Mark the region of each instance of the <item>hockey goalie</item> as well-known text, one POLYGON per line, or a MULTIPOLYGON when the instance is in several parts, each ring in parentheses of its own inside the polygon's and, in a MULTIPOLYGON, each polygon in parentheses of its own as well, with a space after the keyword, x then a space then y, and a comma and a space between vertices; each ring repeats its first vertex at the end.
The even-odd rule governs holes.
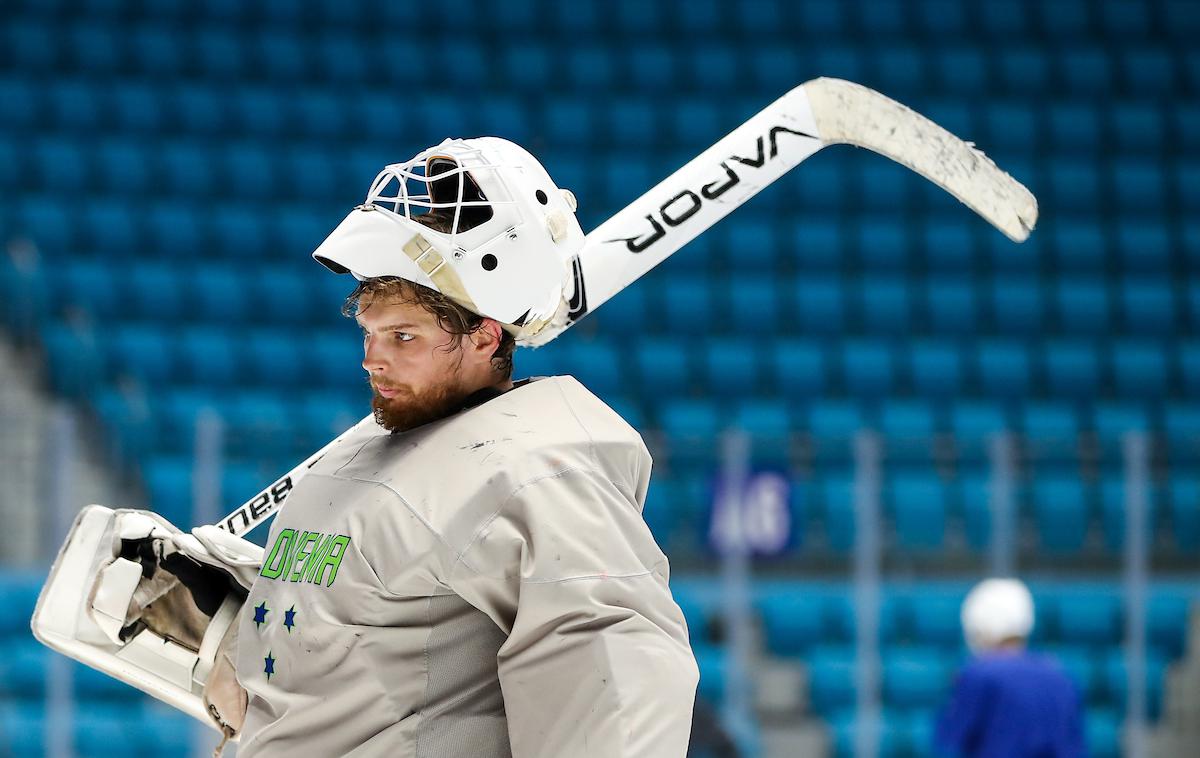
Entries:
POLYGON ((363 329, 363 368, 373 389, 372 413, 218 524, 183 532, 153 513, 89 506, 79 515, 39 600, 32 627, 42 642, 214 724, 246 756, 471 756, 681 758, 686 753, 697 674, 683 617, 668 588, 668 563, 641 517, 652 461, 637 431, 568 375, 512 381, 514 348, 548 342, 808 156, 829 144, 859 144, 905 163, 953 193, 1015 240, 1024 239, 1037 218, 1032 196, 971 146, 877 92, 823 78, 796 88, 586 236, 575 218, 575 201, 526 150, 499 138, 451 139, 381 171, 366 196, 312 255, 349 284, 344 312, 363 329), (264 550, 238 537, 277 511, 264 550))

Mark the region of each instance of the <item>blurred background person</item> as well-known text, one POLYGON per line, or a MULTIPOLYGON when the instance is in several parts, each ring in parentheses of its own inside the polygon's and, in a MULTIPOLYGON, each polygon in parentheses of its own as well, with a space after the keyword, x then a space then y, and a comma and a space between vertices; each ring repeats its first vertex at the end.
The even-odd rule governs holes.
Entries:
POLYGON ((946 756, 1013 758, 1062 758, 1086 755, 1083 739, 1080 699, 1074 683, 1051 657, 1029 651, 1026 646, 1034 625, 1034 607, 1031 593, 1023 583, 1014 579, 987 579, 973 588, 962 605, 963 633, 973 657, 959 672, 949 699, 940 714, 935 733, 935 753, 946 756))

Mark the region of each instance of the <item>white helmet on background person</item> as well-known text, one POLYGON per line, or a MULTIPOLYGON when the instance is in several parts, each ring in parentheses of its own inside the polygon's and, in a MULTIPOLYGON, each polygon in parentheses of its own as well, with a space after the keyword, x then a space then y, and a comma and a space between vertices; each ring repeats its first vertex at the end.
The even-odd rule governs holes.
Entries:
POLYGON ((1015 579, 1005 579, 991 578, 978 584, 968 594, 962 605, 961 618, 965 639, 971 651, 978 654, 996 648, 1007 641, 1028 639, 1034 627, 1034 605, 1031 593, 1023 582, 1015 579))
POLYGON ((351 273, 360 280, 392 275, 438 291, 474 313, 497 320, 521 342, 555 320, 564 320, 574 288, 572 262, 584 243, 584 234, 575 216, 575 198, 569 191, 558 188, 542 165, 522 147, 496 136, 465 139, 448 139, 405 162, 386 166, 373 181, 364 203, 354 208, 313 254, 314 259, 336 273, 351 273))

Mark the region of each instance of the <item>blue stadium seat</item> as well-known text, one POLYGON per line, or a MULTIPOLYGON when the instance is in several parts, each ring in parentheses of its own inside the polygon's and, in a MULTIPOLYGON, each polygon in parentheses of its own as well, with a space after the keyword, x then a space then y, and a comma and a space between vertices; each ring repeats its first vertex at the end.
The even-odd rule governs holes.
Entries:
POLYGON ((1180 380, 1180 385, 1184 394, 1190 397, 1200 397, 1200 341, 1194 340, 1189 340, 1178 343, 1176 350, 1179 364, 1180 380))
POLYGON ((328 391, 308 392, 301 398, 297 412, 297 420, 301 432, 310 443, 308 449, 313 450, 319 448, 355 423, 369 412, 369 404, 365 398, 357 402, 355 396, 344 392, 328 391))
POLYGON ((1118 402, 1103 402, 1096 405, 1094 409, 1092 427, 1102 444, 1111 449, 1118 449, 1125 434, 1132 431, 1148 432, 1151 428, 1146 407, 1140 404, 1117 401, 1118 402))
POLYGON ((763 630, 767 648, 773 655, 792 656, 805 654, 812 646, 823 643, 825 632, 823 598, 791 590, 782 590, 765 593, 759 598, 756 605, 762 618, 763 630))
POLYGON ((640 387, 647 397, 662 397, 677 396, 687 391, 692 381, 692 377, 688 351, 677 339, 643 339, 636 344, 633 358, 640 387))
POLYGON ((159 455, 154 457, 142 467, 142 477, 147 497, 149 509, 159 513, 174 524, 187 524, 192 522, 192 463, 189 457, 159 455))
MULTIPOLYGON (((288 136, 290 129, 289 100, 282 92, 256 84, 236 88, 229 94, 228 105, 231 126, 236 134, 249 137, 274 138, 288 136)), ((321 179, 298 170, 296 176, 303 177, 302 184, 321 179)), ((374 125, 365 114, 360 123, 367 129, 374 125)), ((269 179, 279 186, 279 177, 272 175, 269 179)))
POLYGON ((245 286, 248 282, 244 271, 239 271, 230 266, 216 264, 200 267, 189 276, 195 310, 192 315, 202 321, 214 324, 235 324, 244 323, 247 317, 257 309, 257 292, 252 288, 245 286))
MULTIPOLYGON (((1042 133, 1041 126, 1038 122, 1038 112, 1023 102, 998 101, 985 106, 982 122, 987 128, 987 149, 1003 152, 1015 149, 1028 150, 1037 145, 1042 133)), ((1048 80, 1046 73, 1047 61, 1041 51, 1023 47, 1000 52, 998 63, 1001 79, 1008 81, 1010 89, 1020 92, 1037 80, 1039 84, 1048 80), (1036 72, 1036 79, 1026 78, 1036 72)))
POLYGON ((853 481, 850 477, 842 475, 834 475, 821 480, 819 501, 826 538, 830 547, 837 552, 846 552, 852 548, 855 539, 854 498, 854 490, 853 481))
POLYGON ((225 329, 206 326, 192 326, 184 329, 178 338, 177 360, 185 380, 195 385, 210 388, 228 387, 239 383, 241 375, 241 364, 234 335, 225 329))
POLYGON ((963 520, 964 532, 970 547, 977 551, 988 547, 991 531, 991 492, 987 476, 980 473, 967 473, 959 478, 957 492, 963 520))
POLYGON ((1174 328, 1175 316, 1175 305, 1172 294, 1172 283, 1166 279, 1123 279, 1120 284, 1120 292, 1123 314, 1123 325, 1128 332, 1152 335, 1168 333, 1174 328))
POLYGON ((1164 97, 1173 92, 1176 85, 1174 58, 1170 50, 1159 49, 1159 45, 1124 48, 1118 58, 1125 87, 1128 92, 1135 93, 1140 97, 1164 97))
POLYGON ((924 253, 931 273, 958 272, 970 270, 974 264, 977 256, 975 238, 966 222, 960 219, 946 218, 934 216, 927 219, 922 229, 922 238, 920 248, 924 253))
POLYGON ((992 435, 1012 428, 1003 409, 998 405, 986 402, 967 400, 961 400, 952 407, 950 423, 951 430, 960 444, 965 442, 981 445, 992 435))
POLYGON ((115 194, 142 193, 149 191, 154 176, 152 154, 146 147, 132 140, 121 138, 108 138, 99 143, 95 153, 97 180, 98 186, 106 192, 115 194))
POLYGON ((253 292, 252 316, 253 324, 296 325, 310 320, 308 286, 311 278, 293 267, 273 266, 246 270, 242 275, 249 291, 253 292))
POLYGON ((671 139, 684 146, 704 147, 712 143, 716 135, 724 132, 724 119, 715 102, 707 98, 700 99, 678 98, 668 117, 671 139))
MULTIPOLYGON (((885 216, 883 217, 867 217, 855 230, 858 259, 864 268, 871 271, 900 270, 908 264, 910 257, 910 243, 905 220, 885 216)), ((872 184, 883 177, 870 175, 865 180, 872 184)), ((877 190, 882 192, 893 188, 889 188, 877 190)), ((893 204, 896 196, 892 196, 893 204)))
POLYGON ((835 269, 840 266, 845 257, 843 246, 844 232, 836 220, 817 216, 800 219, 790 226, 791 234, 789 255, 800 269, 819 269, 824 270, 835 269))
POLYGON ((1184 474, 1172 475, 1169 484, 1171 521, 1176 548, 1181 552, 1192 553, 1200 548, 1200 480, 1184 474))
MULTIPOLYGON (((300 89, 294 95, 291 103, 292 119, 290 127, 294 135, 317 140, 334 139, 344 133, 349 115, 337 96, 327 91, 315 89, 300 89)), ((420 118, 419 110, 415 115, 420 118)))
POLYGON ((1121 602, 1118 596, 1101 591, 1079 590, 1060 594, 1054 606, 1056 617, 1053 622, 1060 638, 1063 642, 1080 645, 1105 646, 1115 645, 1120 641, 1122 633, 1122 613, 1121 602))
POLYGON ((289 331, 269 329, 255 329, 241 334, 243 342, 239 345, 238 353, 242 368, 239 377, 243 384, 279 389, 305 386, 312 371, 309 361, 309 355, 301 338, 289 331))
POLYGON ((755 465, 759 466, 766 465, 784 468, 790 463, 788 455, 791 437, 795 426, 791 411, 782 399, 764 399, 740 402, 733 411, 732 425, 750 435, 751 454, 755 465))
MULTIPOLYGON (((186 202, 176 201, 164 201, 149 204, 145 211, 145 255, 168 259, 183 260, 196 259, 201 251, 207 252, 207 235, 203 225, 201 213, 186 202)), ((203 219, 207 222, 207 213, 203 219)))
POLYGON ((1086 222, 1063 222, 1052 226, 1051 233, 1056 262, 1060 270, 1071 272, 1086 271, 1098 271, 1103 267, 1107 250, 1105 237, 1095 224, 1086 222))
POLYGON ((942 653, 934 648, 906 648, 886 650, 882 656, 882 683, 884 704, 901 709, 928 708, 939 706, 943 701, 951 679, 952 670, 942 653))
POLYGON ((716 308, 715 295, 709 279, 702 277, 671 278, 663 283, 663 308, 668 328, 677 333, 707 331, 711 326, 719 324, 722 320, 716 308))
POLYGON ((262 214, 255 211, 252 207, 244 205, 220 205, 212 208, 210 219, 212 226, 212 248, 210 252, 214 257, 223 257, 232 260, 242 260, 249 256, 268 258, 273 249, 269 237, 269 228, 262 214))
POLYGON ((872 51, 873 69, 883 91, 911 91, 924 85, 927 80, 926 62, 922 51, 910 45, 884 45, 872 51))
POLYGON ((1100 115, 1100 109, 1092 103, 1069 101, 1052 103, 1047 104, 1047 118, 1051 144, 1057 154, 1068 154, 1089 155, 1100 147, 1103 131, 1100 115))
POLYGON ((710 392, 719 395, 730 392, 757 394, 763 386, 762 373, 759 352, 753 343, 721 338, 706 340, 702 345, 700 356, 706 384, 710 392))
POLYGON ((889 333, 908 332, 911 321, 910 317, 911 309, 908 283, 903 279, 870 278, 862 280, 860 292, 860 312, 864 330, 870 333, 889 333))
POLYGON ((1004 334, 1035 334, 1041 330, 1043 322, 1043 308, 1040 287, 1035 279, 1025 278, 998 278, 993 280, 990 294, 993 321, 997 330, 1004 334))
POLYGON ((1005 235, 990 234, 986 237, 989 260, 993 271, 999 274, 1018 276, 1028 276, 1037 272, 1043 264, 1047 256, 1046 251, 1045 238, 1041 235, 1029 237, 1025 242, 1015 246, 1005 235))
POLYGON ((557 145, 570 148, 592 147, 596 144, 598 124, 597 112, 589 100, 579 97, 560 97, 547 100, 543 114, 543 126, 549 138, 557 145))
MULTIPOLYGON (((617 67, 613 51, 605 47, 592 44, 574 46, 566 52, 565 74, 568 90, 576 92, 602 92, 614 89, 617 81, 617 67)), ((699 60, 701 51, 693 51, 692 62, 699 60)))
POLYGON ((947 516, 947 505, 944 487, 935 474, 913 474, 895 477, 887 489, 897 543, 902 550, 921 550, 940 549, 944 546, 947 516))
POLYGON ((1147 398, 1160 397, 1167 389, 1167 373, 1166 358, 1162 345, 1151 342, 1117 341, 1113 344, 1111 352, 1112 368, 1116 391, 1120 396, 1135 398, 1147 398))
POLYGON ((47 648, 27 636, 10 641, 11 651, 0 663, 0 687, 5 695, 6 705, 19 703, 23 700, 36 702, 40 711, 45 705, 38 701, 43 698, 46 688, 47 659, 54 654, 47 648))
MULTIPOLYGON (((246 201, 266 201, 279 195, 281 178, 288 175, 293 168, 279 161, 279 153, 277 149, 244 142, 225 144, 216 154, 217 165, 222 177, 222 197, 236 198, 246 201)), ((297 175, 301 184, 307 178, 297 175)))
MULTIPOLYGON (((1123 267, 1129 271, 1164 271, 1170 263, 1171 249, 1170 237, 1161 223, 1137 221, 1119 221, 1116 233, 1117 247, 1123 267)), ((1161 179, 1156 176, 1145 181, 1162 183, 1161 179)), ((1130 191, 1137 193, 1136 188, 1130 191)))
POLYGON ((810 654, 808 664, 810 702, 815 712, 824 716, 828 716, 837 710, 852 706, 855 701, 855 654, 853 648, 838 646, 817 646, 810 654))
POLYGON ((914 642, 923 645, 934 645, 949 651, 958 650, 963 644, 963 636, 960 618, 960 611, 964 593, 960 591, 935 591, 922 588, 913 593, 911 600, 912 626, 912 638, 914 642))
POLYGON ((1190 588, 1177 590, 1173 588, 1163 588, 1152 592, 1146 607, 1146 632, 1148 645, 1169 661, 1180 658, 1184 654, 1191 605, 1195 600, 1195 592, 1190 588))
POLYGON ((728 290, 730 314, 734 322, 754 325, 755 333, 768 334, 787 326, 782 323, 780 291, 774 278, 737 276, 729 281, 728 290))
POLYGON ((298 445, 294 444, 293 435, 294 425, 290 417, 288 404, 275 388, 253 391, 243 389, 235 393, 221 405, 227 431, 225 435, 225 448, 231 458, 251 460, 265 458, 274 459, 284 458, 293 452, 298 445))
MULTIPOLYGON (((1161 211, 1165 203, 1168 183, 1166 173, 1156 159, 1144 157, 1140 158, 1116 158, 1111 165, 1111 185, 1113 189, 1113 200, 1125 211, 1156 213, 1161 211)), ((1157 245, 1158 240, 1155 227, 1148 227, 1145 235, 1131 240, 1122 240, 1122 248, 1127 265, 1139 268, 1160 267, 1160 250, 1153 248, 1130 247, 1131 242, 1147 242, 1157 245)), ((1118 226, 1118 236, 1122 234, 1122 227, 1118 226)))
POLYGON ((1074 409, 1067 403, 1034 400, 1023 403, 1020 410, 1021 418, 1021 427, 1028 444, 1038 449, 1054 449, 1074 452, 1080 428, 1080 424, 1074 409))
POLYGON ((827 361, 824 352, 819 344, 811 341, 788 339, 774 342, 767 352, 767 358, 776 393, 788 398, 797 398, 818 396, 826 390, 828 379, 827 361))
POLYGON ((1044 344, 1043 361, 1048 389, 1051 395, 1063 399, 1092 397, 1100 390, 1101 384, 1100 359, 1094 346, 1088 342, 1073 340, 1058 340, 1044 344))
POLYGON ((180 378, 174 357, 174 341, 168 337, 165 330, 156 326, 137 324, 119 324, 106 335, 106 354, 107 362, 117 376, 126 375, 138 379, 147 390, 180 378))
POLYGON ((794 308, 799 329, 803 333, 826 334, 839 332, 845 326, 845 296, 841 280, 833 277, 805 277, 796 282, 793 293, 794 299, 794 308))
MULTIPOLYGON (((1126 495, 1124 478, 1115 474, 1107 474, 1102 479, 1100 485, 1100 498, 1102 525, 1106 544, 1110 551, 1119 551, 1124 543, 1126 530, 1126 495)), ((1147 534, 1153 535, 1160 510, 1160 495, 1158 487, 1151 485, 1144 494, 1145 498, 1146 518, 1145 527, 1147 534)))
POLYGON ((56 287, 60 300, 60 313, 77 308, 99 323, 109 323, 122 312, 124 303, 122 288, 123 276, 108 262, 84 259, 72 259, 62 269, 56 287))
POLYGON ((851 395, 861 397, 880 397, 890 392, 894 384, 894 361, 892 347, 887 343, 854 339, 843 343, 841 354, 841 367, 846 390, 851 395))
MULTIPOLYGON (((315 74, 310 68, 309 63, 317 61, 306 47, 305 40, 298 35, 280 30, 265 30, 257 41, 259 52, 257 59, 258 70, 268 82, 289 83, 309 81, 315 74)), ((385 73, 393 67, 384 67, 385 73)), ((419 56, 412 57, 419 60, 419 56)))
POLYGON ((712 703, 718 704, 722 702, 724 695, 726 683, 726 658, 724 649, 709 645, 693 646, 693 651, 700 673, 700 679, 697 690, 698 694, 712 703))
POLYGON ((1163 426, 1169 453, 1175 462, 1186 462, 1200 452, 1200 405, 1192 402, 1167 402, 1163 412, 1163 426))
POLYGON ((625 385, 621 359, 615 346, 610 341, 599 340, 595 341, 576 341, 565 346, 565 359, 575 377, 591 391, 602 396, 619 393, 625 385))
POLYGON ((844 166, 828 161, 817 160, 805 166, 806 172, 797 189, 800 207, 829 212, 844 208, 851 195, 844 166))
POLYGON ((1050 160, 1048 167, 1048 185, 1055 203, 1068 210, 1083 213, 1092 212, 1099 204, 1102 194, 1103 182, 1095 161, 1081 157, 1064 157, 1050 160))
MULTIPOLYGON (((1186 310, 1186 317, 1190 325, 1193 330, 1200 331, 1200 282, 1192 282, 1187 285, 1185 308, 1186 310)), ((1200 255, 1196 258, 1200 261, 1200 255)), ((1200 250, 1200 245, 1198 245, 1198 250, 1200 250)))
MULTIPOLYGON (((964 95, 988 89, 988 58, 978 46, 958 46, 952 43, 945 46, 936 46, 933 51, 937 81, 941 89, 953 95, 964 95)), ((871 10, 863 12, 870 17, 871 10)), ((954 134, 965 134, 955 130, 954 134)), ((940 119, 937 124, 945 124, 940 119)))
POLYGON ((1031 363, 1028 351, 1023 343, 1015 341, 999 340, 982 340, 977 345, 976 354, 978 382, 983 392, 992 397, 1010 397, 1027 395, 1031 386, 1031 363))
POLYGON ((197 199, 211 196, 219 189, 215 162, 209 150, 197 143, 181 141, 170 141, 163 145, 159 154, 159 167, 161 171, 162 190, 170 194, 189 199, 197 199))
POLYGON ((112 92, 112 116, 115 128, 123 134, 138 135, 158 135, 168 121, 167 104, 149 84, 141 82, 124 81, 114 85, 112 92))
MULTIPOLYGON (((1107 688, 1114 706, 1119 709, 1125 708, 1128 689, 1126 655, 1120 647, 1114 645, 1106 651, 1102 660, 1103 670, 1107 688)), ((1144 696, 1149 719, 1153 721, 1157 719, 1161 711, 1163 694, 1165 687, 1166 662, 1161 656, 1152 651, 1146 656, 1145 663, 1144 696)))
POLYGON ((1082 549, 1087 531, 1088 519, 1088 504, 1083 484, 1076 477, 1048 475, 1034 480, 1032 487, 1032 511, 1041 547, 1049 551, 1056 552, 1077 552, 1082 549))
POLYGON ((221 80, 236 80, 244 78, 249 68, 248 57, 240 39, 236 33, 209 27, 201 29, 192 39, 192 64, 198 67, 201 78, 208 81, 221 80))
POLYGON ((932 438, 938 427, 933 410, 928 403, 921 399, 901 400, 884 400, 879 412, 879 429, 891 442, 895 442, 902 446, 913 445, 923 448, 932 444, 932 438))
POLYGON ((14 131, 28 129, 38 123, 43 105, 41 101, 45 94, 44 88, 23 77, 15 78, 9 76, 0 78, 0 96, 7 105, 0 115, 0 121, 6 128, 14 131))
POLYGON ((1120 754, 1119 747, 1121 743, 1121 720, 1113 710, 1105 708, 1103 709, 1091 709, 1086 712, 1084 718, 1084 736, 1088 754, 1094 758, 1117 758, 1120 754))
POLYGON ((1179 162, 1174 168, 1174 185, 1175 195, 1182 206, 1190 211, 1194 211, 1200 207, 1200 162, 1194 158, 1190 158, 1179 162))
POLYGON ((1155 105, 1145 102, 1123 102, 1115 104, 1109 111, 1110 125, 1117 146, 1123 154, 1154 152, 1164 143, 1166 136, 1166 127, 1163 115, 1155 105))
MULTIPOLYGON (((665 550, 669 550, 673 542, 679 515, 675 512, 676 484, 672 478, 659 474, 651 478, 642 514, 656 541, 665 550)), ((693 624, 693 618, 680 595, 676 593, 676 598, 684 612, 693 644, 701 639, 702 626, 693 624)))
POLYGON ((925 293, 925 308, 931 330, 938 334, 970 334, 974 332, 978 321, 977 299, 972 282, 967 280, 939 278, 931 277, 927 282, 925 293))
POLYGON ((10 640, 17 637, 24 638, 29 632, 29 620, 32 616, 45 577, 23 571, 14 571, 10 569, 0 574, 0 597, 8 611, 0 620, 0 639, 10 640))
POLYGON ((650 322, 647 303, 649 299, 647 288, 637 287, 627 287, 606 303, 590 319, 600 327, 601 331, 614 335, 628 335, 643 330, 650 322))
MULTIPOLYGON (((1113 84, 1112 57, 1106 49, 1090 45, 1066 45, 1059 49, 1059 69, 1065 90, 1079 97, 1111 92, 1113 84)), ((1057 9, 1062 3, 1049 4, 1057 9)), ((1044 4, 1039 10, 1048 10, 1044 4)), ((1086 11, 1082 12, 1086 20, 1086 11)))
POLYGON ((93 82, 70 79, 64 79, 50 84, 46 94, 47 99, 46 104, 51 123, 60 131, 67 134, 72 133, 100 131, 103 111, 102 104, 102 88, 93 82))
POLYGON ((908 368, 912 386, 916 393, 927 398, 945 399, 958 395, 963 384, 961 353, 951 342, 929 340, 913 342, 906 352, 910 364, 908 368))
POLYGON ((363 358, 362 341, 347 329, 335 332, 321 332, 309 338, 307 349, 310 355, 310 364, 314 370, 312 376, 318 387, 348 392, 359 390, 365 394, 366 372, 362 365, 363 358))
POLYGON ((1062 277, 1055 282, 1054 301, 1060 327, 1066 334, 1099 334, 1107 331, 1111 322, 1107 286, 1102 280, 1094 278, 1083 279, 1075 277, 1062 277))
MULTIPOLYGON (((647 98, 639 96, 616 97, 612 102, 610 109, 605 109, 603 116, 603 133, 608 135, 611 144, 618 147, 628 147, 644 150, 658 142, 656 135, 659 125, 653 106, 647 98)), ((632 200, 651 185, 647 182, 628 194, 627 200, 632 200)))
POLYGON ((720 443, 722 424, 721 415, 711 402, 706 400, 668 400, 661 406, 659 414, 660 425, 668 441, 671 461, 675 464, 689 467, 710 465, 715 462, 720 443))

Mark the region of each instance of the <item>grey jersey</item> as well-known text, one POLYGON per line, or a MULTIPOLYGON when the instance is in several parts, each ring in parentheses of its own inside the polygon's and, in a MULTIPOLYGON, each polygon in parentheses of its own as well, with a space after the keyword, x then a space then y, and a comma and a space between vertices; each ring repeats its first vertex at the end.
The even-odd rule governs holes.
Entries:
POLYGON ((435 423, 398 435, 371 429, 348 439, 322 458, 294 490, 269 532, 265 563, 241 613, 237 658, 238 677, 250 697, 238 756, 546 757, 668 758, 685 755, 697 676, 683 618, 668 589, 668 563, 641 516, 652 461, 638 433, 570 376, 534 381, 435 423))

